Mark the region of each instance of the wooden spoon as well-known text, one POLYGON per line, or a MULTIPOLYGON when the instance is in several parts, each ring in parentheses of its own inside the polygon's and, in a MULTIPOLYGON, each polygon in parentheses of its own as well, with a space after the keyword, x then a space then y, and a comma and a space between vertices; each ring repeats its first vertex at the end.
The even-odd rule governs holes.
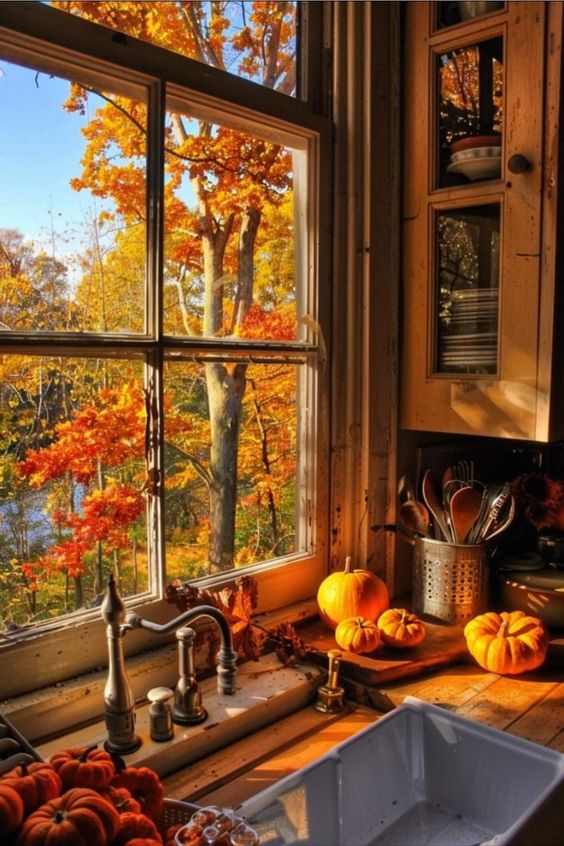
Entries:
POLYGON ((447 525, 444 515, 443 507, 434 484, 434 480, 432 475, 432 471, 429 468, 424 475, 422 483, 422 492, 424 501, 433 517, 435 526, 439 528, 443 540, 450 541, 452 538, 447 525))
POLYGON ((466 542, 468 535, 480 512, 483 497, 482 492, 471 487, 467 486, 455 491, 450 500, 450 507, 451 523, 453 531, 454 542, 462 544, 466 542))
POLYGON ((410 500, 405 502, 400 506, 399 513, 399 520, 401 525, 409 534, 425 536, 427 535, 430 520, 428 511, 424 504, 415 500, 410 500))

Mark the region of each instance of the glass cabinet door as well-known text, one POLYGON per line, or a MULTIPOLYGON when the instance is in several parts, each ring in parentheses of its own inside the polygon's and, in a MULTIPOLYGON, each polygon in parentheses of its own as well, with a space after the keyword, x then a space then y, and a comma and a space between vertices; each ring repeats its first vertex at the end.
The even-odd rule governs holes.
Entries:
POLYGON ((474 207, 440 210, 435 213, 435 296, 434 300, 435 352, 434 370, 439 373, 468 374, 492 374, 497 371, 498 357, 499 274, 500 236, 500 204, 489 204, 474 207))
POLYGON ((405 54, 404 174, 402 207, 403 299, 401 348, 400 423, 402 429, 521 438, 545 437, 549 421, 548 386, 540 381, 539 355, 549 358, 551 345, 540 336, 541 318, 548 313, 541 284, 548 250, 543 227, 546 209, 551 213, 557 197, 543 177, 543 165, 553 154, 550 128, 560 110, 560 63, 546 47, 549 33, 559 31, 563 12, 554 18, 551 4, 533 2, 477 3, 406 3, 405 54))
POLYGON ((481 180, 501 177, 503 118, 503 38, 497 37, 468 46, 457 48, 437 55, 438 130, 438 187, 462 185, 481 180))

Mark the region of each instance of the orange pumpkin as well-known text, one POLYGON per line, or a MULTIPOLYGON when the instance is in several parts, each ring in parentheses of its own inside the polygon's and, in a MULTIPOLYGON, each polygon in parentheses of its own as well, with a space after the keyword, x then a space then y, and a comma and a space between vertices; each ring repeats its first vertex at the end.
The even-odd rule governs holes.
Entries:
POLYGON ((98 750, 96 746, 86 747, 74 747, 54 754, 50 759, 50 763, 60 776, 65 790, 75 787, 83 787, 98 790, 108 786, 115 772, 114 764, 111 755, 103 750, 98 750))
POLYGON ((157 774, 148 767, 124 767, 122 763, 111 782, 111 787, 125 787, 136 801, 140 803, 142 813, 148 816, 155 821, 159 820, 162 811, 164 798, 164 789, 157 774))
POLYGON ((343 620, 356 616, 361 616, 371 620, 376 620, 382 612, 389 607, 389 597, 386 585, 379 577, 365 569, 351 569, 351 559, 347 556, 344 571, 332 573, 323 580, 318 590, 317 601, 321 618, 326 625, 333 629, 343 620))
POLYGON ((141 804, 133 797, 128 789, 124 787, 115 787, 111 785, 99 791, 100 795, 109 800, 116 808, 121 815, 126 812, 141 813, 141 804))
POLYGON ((140 838, 134 838, 128 841, 127 842, 126 846, 162 846, 162 839, 147 838, 144 837, 140 838))
POLYGON ((95 846, 106 846, 113 842, 119 828, 120 820, 118 812, 109 802, 94 791, 86 788, 73 788, 61 796, 46 803, 29 816, 22 825, 18 840, 18 846, 95 846))
POLYGON ((22 821, 24 814, 24 805, 22 800, 14 788, 4 783, 0 783, 0 833, 8 836, 17 831, 22 821))
POLYGON ((157 841, 162 845, 162 840, 155 825, 155 823, 144 814, 126 812, 120 815, 120 822, 118 831, 114 842, 114 846, 124 846, 135 838, 149 838, 157 841))
POLYGON ((376 623, 361 616, 346 618, 338 624, 335 631, 335 638, 337 643, 341 648, 357 654, 367 653, 375 651, 381 644, 381 637, 378 627, 376 623))
POLYGON ((51 765, 45 762, 37 762, 32 764, 23 763, 3 775, 1 780, 1 784, 11 786, 22 799, 24 807, 24 815, 27 815, 46 802, 60 795, 62 787, 61 778, 51 765))
POLYGON ((384 643, 394 648, 411 648, 417 646, 425 639, 426 631, 424 624, 418 617, 407 610, 402 608, 393 608, 385 611, 378 619, 377 624, 384 643))
POLYGON ((501 675, 515 675, 535 669, 543 664, 545 659, 549 643, 547 632, 541 620, 527 615, 522 611, 498 613, 492 612, 485 613, 476 617, 465 626, 464 633, 469 651, 482 668, 501 675))

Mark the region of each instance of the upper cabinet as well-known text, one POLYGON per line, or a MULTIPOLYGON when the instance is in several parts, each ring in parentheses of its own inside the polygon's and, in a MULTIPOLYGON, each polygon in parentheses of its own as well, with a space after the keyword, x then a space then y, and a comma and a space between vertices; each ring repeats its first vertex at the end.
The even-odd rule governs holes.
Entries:
POLYGON ((557 367, 561 350, 555 324, 557 309, 557 161, 563 4, 536 2, 424 2, 406 4, 404 183, 403 210, 403 313, 400 423, 403 428, 545 441, 564 437, 564 411, 557 367))

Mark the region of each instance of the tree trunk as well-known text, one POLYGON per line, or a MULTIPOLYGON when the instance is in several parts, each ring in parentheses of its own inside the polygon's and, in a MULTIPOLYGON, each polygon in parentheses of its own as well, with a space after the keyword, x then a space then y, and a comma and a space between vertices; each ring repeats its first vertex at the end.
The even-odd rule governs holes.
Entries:
MULTIPOLYGON (((247 364, 226 365, 210 362, 205 369, 208 395, 211 439, 210 456, 210 534, 208 552, 209 572, 217 572, 232 568, 235 552, 235 521, 237 490, 237 466, 239 433, 247 364)), ((214 284, 223 274, 223 259, 227 239, 211 231, 211 224, 204 235, 204 261, 206 288, 206 303, 204 319, 204 333, 212 335, 223 328, 223 288, 214 284)), ((239 242, 239 264, 238 283, 233 312, 232 332, 241 324, 252 303, 254 246, 260 218, 260 211, 253 209, 242 215, 239 242)))
POLYGON ((232 370, 223 364, 206 364, 206 372, 211 430, 210 467, 211 482, 210 487, 210 533, 208 555, 210 573, 230 569, 233 565, 235 549, 235 514, 236 510, 238 442, 242 400, 244 394, 246 365, 242 364, 235 365, 232 370))
POLYGON ((74 577, 75 606, 75 610, 76 609, 82 608, 84 604, 83 589, 82 583, 81 576, 74 577))

